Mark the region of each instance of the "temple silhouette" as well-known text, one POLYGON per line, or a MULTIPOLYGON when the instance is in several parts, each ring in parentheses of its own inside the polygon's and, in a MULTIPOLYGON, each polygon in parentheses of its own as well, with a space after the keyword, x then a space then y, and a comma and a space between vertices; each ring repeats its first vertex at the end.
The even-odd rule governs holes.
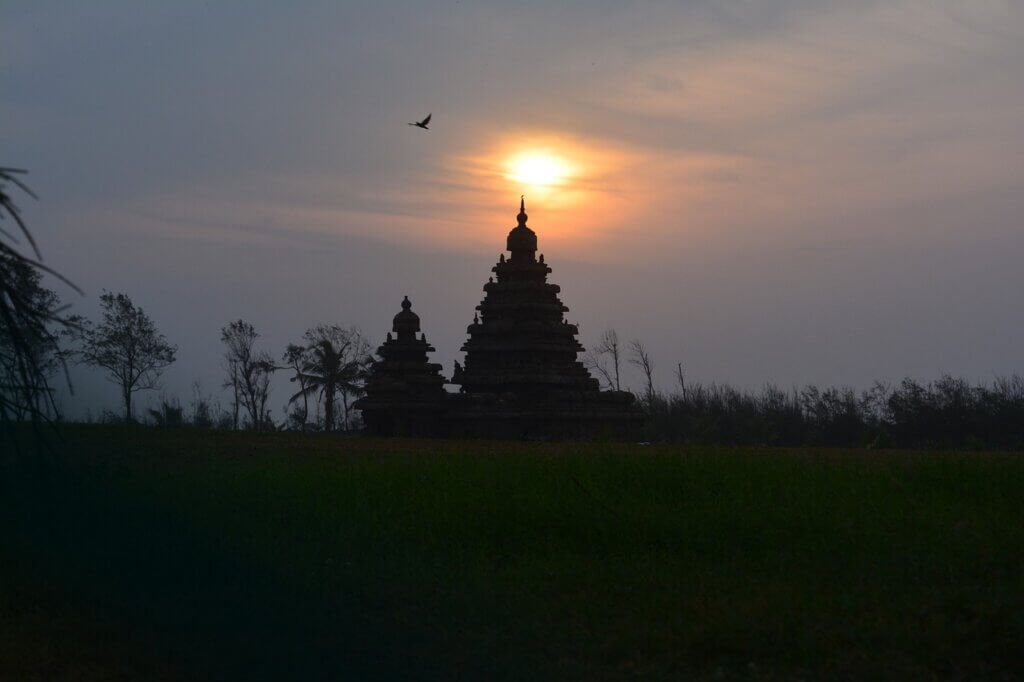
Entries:
POLYGON ((604 391, 576 356, 585 349, 577 340, 578 328, 563 318, 568 309, 559 298, 560 286, 546 282, 551 271, 542 254, 537 258, 537 235, 528 225, 523 199, 516 224, 507 237, 508 259, 502 254, 483 290, 485 294, 467 331, 464 366, 457 362, 450 381, 445 381, 439 364, 429 362, 430 346, 407 296, 401 303, 402 310, 394 317, 392 331, 377 351, 380 358, 371 368, 364 397, 354 404, 362 412, 367 432, 378 435, 436 436, 483 438, 639 440, 643 418, 632 394, 622 391, 604 391), (458 394, 446 391, 445 383, 460 385, 458 394))

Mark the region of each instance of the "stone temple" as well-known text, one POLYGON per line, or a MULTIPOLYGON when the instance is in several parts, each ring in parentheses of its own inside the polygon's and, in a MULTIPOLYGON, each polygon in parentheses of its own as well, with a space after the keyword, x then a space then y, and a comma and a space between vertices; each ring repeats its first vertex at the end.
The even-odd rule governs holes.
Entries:
POLYGON ((368 432, 380 435, 428 435, 482 438, 639 440, 643 417, 630 392, 600 391, 599 384, 576 357, 584 350, 577 339, 578 328, 564 320, 567 309, 559 298, 560 287, 546 281, 551 268, 537 255, 537 234, 527 226, 526 206, 521 202, 517 223, 507 236, 508 259, 502 254, 492 270, 495 275, 483 287, 485 295, 467 332, 464 364, 457 363, 450 384, 461 386, 458 393, 445 392, 439 366, 428 362, 427 353, 434 350, 422 335, 418 340, 419 322, 407 298, 402 303, 403 310, 394 318, 393 333, 378 350, 381 360, 374 365, 366 386, 367 395, 355 404, 362 411, 368 432))
POLYGON ((437 425, 444 415, 447 393, 444 388, 445 380, 441 374, 441 365, 428 362, 427 354, 435 349, 427 343, 424 333, 417 339, 416 334, 420 332, 419 316, 412 312, 410 300, 406 296, 400 305, 402 309, 393 319, 394 337, 388 332, 385 343, 376 350, 380 360, 375 363, 366 384, 366 396, 355 403, 361 409, 368 432, 384 435, 427 435, 437 430, 437 425))

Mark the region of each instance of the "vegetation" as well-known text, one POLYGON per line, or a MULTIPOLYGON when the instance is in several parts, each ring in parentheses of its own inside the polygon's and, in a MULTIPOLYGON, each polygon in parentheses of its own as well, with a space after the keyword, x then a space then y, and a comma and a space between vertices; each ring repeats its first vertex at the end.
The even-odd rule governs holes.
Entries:
POLYGON ((605 330, 601 338, 597 341, 592 349, 586 352, 583 358, 584 365, 597 376, 606 389, 618 391, 622 390, 620 373, 622 357, 622 353, 617 331, 613 329, 605 330))
MULTIPOLYGON (((608 330, 582 360, 609 391, 622 389, 621 365, 634 365, 644 380, 637 398, 646 415, 645 438, 650 442, 745 446, 1008 450, 1024 450, 1024 378, 1016 374, 982 386, 947 375, 927 384, 908 378, 895 385, 879 383, 860 393, 851 388, 808 386, 786 390, 768 384, 760 392, 740 390, 725 384, 687 382, 681 363, 676 369, 677 388, 669 393, 658 389, 654 379, 654 360, 640 340, 622 345, 615 330, 608 330)), ((188 414, 175 397, 162 396, 156 408, 145 411, 154 425, 229 429, 350 431, 358 428, 359 418, 351 403, 363 393, 366 370, 372 361, 368 343, 357 328, 323 324, 306 330, 301 344, 288 344, 279 367, 269 352, 255 347, 260 335, 250 322, 240 319, 221 328, 226 376, 223 386, 231 390, 230 413, 195 386, 188 414), (272 373, 287 368, 298 390, 289 399, 287 420, 277 423, 268 408, 272 373)), ((19 420, 38 414, 58 412, 47 382, 69 355, 48 325, 70 323, 59 315, 59 297, 40 285, 40 273, 28 264, 0 255, 0 264, 25 308, 36 311, 36 324, 21 327, 20 336, 8 333, 9 325, 0 324, 0 387, 4 388, 0 409, 5 420, 19 420)), ((174 359, 175 347, 168 344, 146 315, 124 294, 103 293, 104 321, 99 327, 73 317, 81 326, 74 335, 86 340, 80 356, 85 362, 107 369, 109 378, 121 386, 125 419, 132 420, 132 393, 157 387, 160 374, 174 359)), ((105 413, 102 423, 119 420, 105 413)))
POLYGON ((60 327, 64 319, 60 317, 61 303, 57 293, 42 286, 42 274, 27 261, 0 251, 0 285, 5 293, 2 297, 11 307, 7 314, 0 313, 0 410, 6 418, 16 421, 30 420, 34 414, 52 418, 57 415, 57 406, 50 387, 53 378, 64 369, 68 353, 59 345, 60 327))
POLYGON ((1018 646, 1024 635, 1024 458, 1007 454, 721 449, 663 446, 380 440, 320 436, 72 426, 65 429, 66 451, 52 469, 5 470, 0 478, 0 508, 7 530, 0 554, 0 679, 511 679, 610 680, 1021 679, 1024 669, 1018 646))
POLYGON ((41 262, 41 253, 8 187, 14 186, 30 197, 36 197, 19 178, 26 171, 19 169, 0 167, 0 221, 12 220, 18 228, 14 232, 0 228, 0 422, 4 427, 0 439, 9 440, 14 433, 12 423, 28 419, 35 425, 58 415, 58 408, 49 384, 53 374, 65 369, 65 356, 59 345, 59 334, 70 327, 70 321, 63 315, 58 296, 41 285, 44 274, 52 275, 77 291, 76 287, 41 262), (16 248, 18 232, 28 243, 32 255, 25 255, 16 248))
POLYGON ((232 405, 233 427, 237 431, 239 427, 240 409, 244 407, 248 415, 248 427, 255 430, 266 430, 274 424, 266 409, 270 393, 270 377, 278 369, 268 351, 255 349, 255 344, 260 335, 251 323, 240 319, 222 327, 221 340, 226 346, 224 365, 227 375, 223 386, 232 390, 232 405))
POLYGON ((342 429, 347 432, 352 424, 351 403, 362 394, 366 368, 370 361, 368 343, 355 327, 347 329, 337 325, 320 325, 306 331, 303 338, 305 345, 289 344, 283 357, 296 372, 290 381, 298 383, 300 390, 290 398, 289 405, 303 399, 302 424, 303 429, 308 418, 308 400, 311 395, 324 403, 324 430, 333 431, 337 423, 335 404, 337 396, 342 400, 342 429))
POLYGON ((908 378, 894 386, 879 384, 866 391, 809 386, 788 392, 769 385, 759 393, 740 391, 726 385, 685 384, 680 376, 681 390, 670 394, 654 392, 642 401, 647 415, 646 431, 650 440, 706 444, 789 446, 884 447, 926 449, 1024 449, 1024 378, 1017 375, 996 380, 991 386, 972 385, 964 379, 945 376, 936 381, 923 384, 908 378))
POLYGON ((1024 450, 1024 378, 1016 374, 996 379, 989 385, 973 385, 965 379, 944 375, 937 380, 923 384, 909 377, 894 385, 878 382, 861 393, 849 388, 807 386, 787 391, 769 384, 759 392, 739 390, 726 384, 688 383, 681 363, 676 367, 677 388, 671 392, 658 391, 653 380, 654 362, 642 342, 634 340, 623 351, 615 329, 607 330, 582 360, 608 390, 618 390, 620 364, 624 361, 640 369, 644 384, 638 399, 646 414, 645 433, 649 441, 701 444, 775 446, 826 446, 850 448, 875 448, 1024 450))
POLYGON ((136 306, 126 294, 105 292, 100 297, 103 318, 98 325, 83 319, 78 335, 83 343, 79 355, 82 362, 105 370, 108 380, 118 385, 121 394, 125 422, 134 421, 132 400, 135 392, 159 388, 159 379, 164 370, 175 361, 177 346, 170 345, 141 307, 136 306))

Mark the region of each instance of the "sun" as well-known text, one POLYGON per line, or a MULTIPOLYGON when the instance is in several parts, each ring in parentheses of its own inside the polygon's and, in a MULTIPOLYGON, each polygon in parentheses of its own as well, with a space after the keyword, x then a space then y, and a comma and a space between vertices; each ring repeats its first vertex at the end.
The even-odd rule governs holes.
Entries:
POLYGON ((571 166, 563 159, 548 152, 525 152, 512 158, 507 165, 508 170, 507 177, 516 182, 539 188, 555 186, 561 184, 571 173, 571 166))

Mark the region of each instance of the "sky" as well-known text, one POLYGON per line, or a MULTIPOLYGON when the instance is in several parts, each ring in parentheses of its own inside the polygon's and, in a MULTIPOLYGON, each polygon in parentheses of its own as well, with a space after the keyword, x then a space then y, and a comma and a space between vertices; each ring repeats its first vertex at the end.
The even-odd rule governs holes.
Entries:
MULTIPOLYGON (((933 379, 946 372, 980 382, 1024 370, 1024 192, 1024 3, 994 0, 813 1, 529 2, 450 0, 435 2, 64 2, 17 0, 3 3, 0 37, 0 165, 26 168, 39 199, 19 202, 48 263, 82 287, 84 296, 53 283, 74 312, 96 318, 102 290, 127 293, 179 349, 177 362, 165 373, 163 393, 188 401, 193 380, 224 403, 219 328, 240 317, 252 322, 275 357, 316 323, 355 325, 377 346, 406 294, 448 375, 524 194, 531 226, 587 348, 609 327, 649 347, 661 389, 671 390, 679 362, 690 379, 756 389, 767 383, 869 386, 876 380, 933 379), (541 179, 520 173, 522 158, 543 159, 541 179), (433 113, 429 132, 405 125, 433 113)), ((117 392, 99 373, 78 367, 66 407, 72 416, 118 409, 117 392)), ((290 385, 280 376, 271 402, 280 418, 290 385)))

